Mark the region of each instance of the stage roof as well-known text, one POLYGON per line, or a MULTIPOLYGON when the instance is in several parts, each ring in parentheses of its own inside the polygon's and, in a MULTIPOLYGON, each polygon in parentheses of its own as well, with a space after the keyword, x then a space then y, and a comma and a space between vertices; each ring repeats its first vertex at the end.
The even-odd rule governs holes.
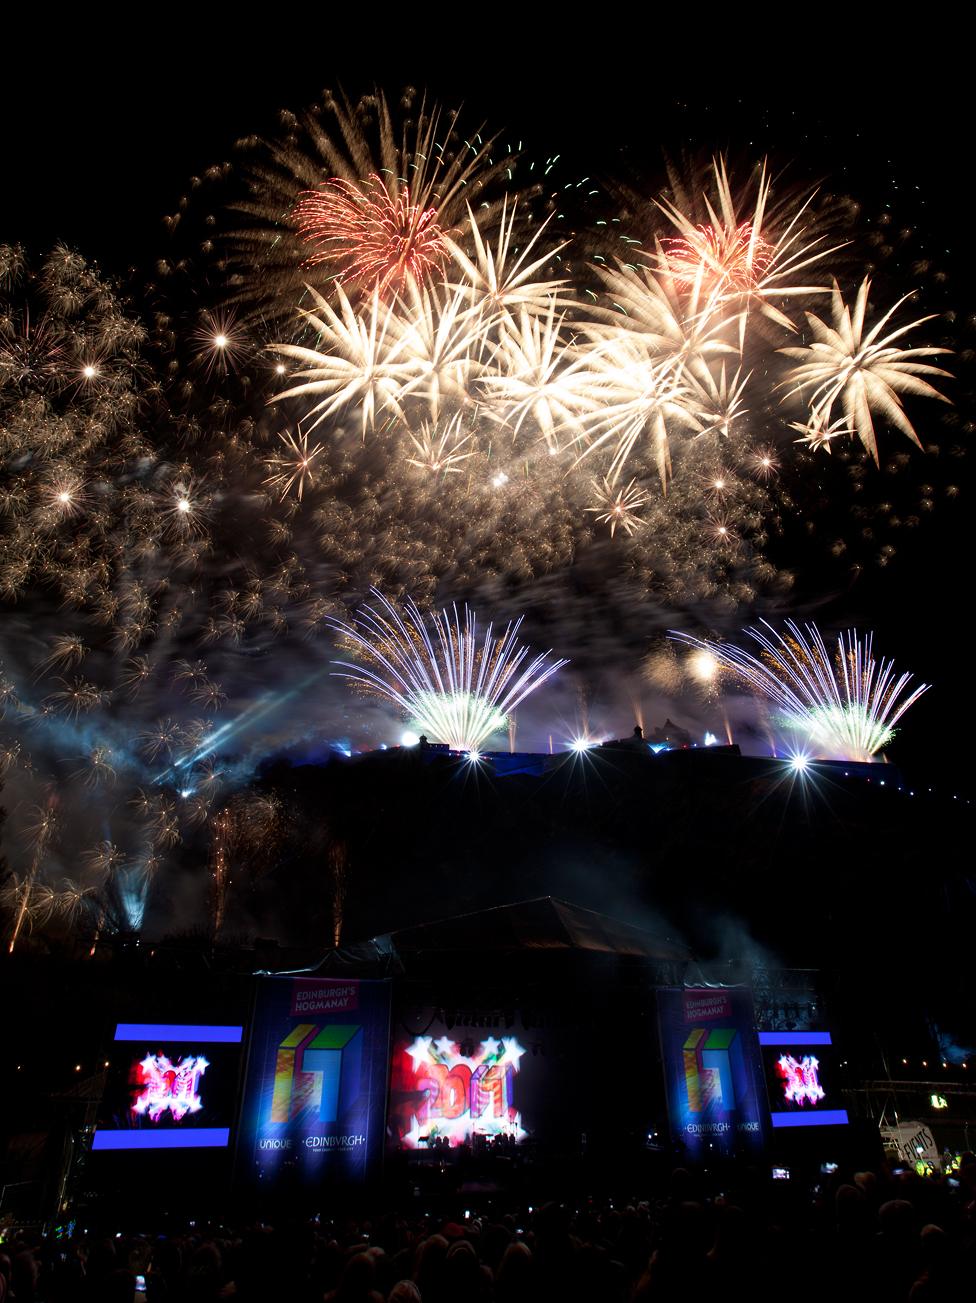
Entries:
POLYGON ((403 959, 426 952, 463 951, 576 950, 642 957, 647 959, 682 961, 692 959, 691 951, 682 944, 633 925, 557 898, 547 896, 448 918, 400 930, 390 934, 393 945, 403 959))

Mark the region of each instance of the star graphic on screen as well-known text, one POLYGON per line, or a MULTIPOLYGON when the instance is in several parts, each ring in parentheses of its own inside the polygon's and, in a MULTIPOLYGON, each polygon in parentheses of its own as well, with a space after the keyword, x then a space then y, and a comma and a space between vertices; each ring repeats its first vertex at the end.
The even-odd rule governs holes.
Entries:
POLYGON ((402 1138, 404 1143, 410 1148, 416 1148, 420 1145, 422 1128, 415 1114, 412 1119, 411 1127, 404 1133, 402 1138))
POLYGON ((443 1036, 434 1043, 437 1051, 443 1059, 448 1059, 454 1054, 454 1044, 447 1036, 443 1036))
POLYGON ((429 1062, 430 1056, 431 1037, 418 1036, 406 1051, 413 1060, 413 1067, 414 1073, 422 1066, 429 1062))
POLYGON ((518 1042, 515 1038, 503 1038, 504 1052, 500 1061, 502 1063, 510 1063, 517 1072, 519 1069, 520 1059, 525 1052, 518 1042))
POLYGON ((483 1060, 487 1060, 496 1056, 500 1048, 500 1044, 494 1037, 489 1037, 483 1041, 481 1047, 483 1060))

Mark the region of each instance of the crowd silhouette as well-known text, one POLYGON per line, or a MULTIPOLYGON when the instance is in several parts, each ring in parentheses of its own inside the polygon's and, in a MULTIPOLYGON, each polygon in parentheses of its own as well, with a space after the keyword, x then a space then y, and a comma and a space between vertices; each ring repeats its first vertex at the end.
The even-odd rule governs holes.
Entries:
POLYGON ((837 1171, 813 1181, 774 1181, 753 1168, 726 1170, 717 1189, 715 1177, 676 1167, 658 1189, 624 1199, 505 1207, 501 1195, 484 1199, 482 1207, 437 1213, 387 1210, 370 1217, 333 1213, 227 1226, 216 1222, 149 1234, 84 1231, 48 1236, 8 1230, 0 1247, 0 1303, 213 1303, 224 1298, 246 1303, 538 1303, 666 1303, 718 1299, 755 1301, 828 1298, 831 1303, 932 1303, 973 1298, 976 1275, 976 1156, 967 1153, 952 1175, 922 1176, 910 1170, 837 1171))

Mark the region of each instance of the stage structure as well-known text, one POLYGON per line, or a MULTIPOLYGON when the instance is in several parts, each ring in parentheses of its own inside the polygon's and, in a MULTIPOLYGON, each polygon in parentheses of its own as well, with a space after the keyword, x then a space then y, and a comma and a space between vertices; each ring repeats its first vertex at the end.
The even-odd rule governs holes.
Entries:
MULTIPOLYGON (((102 1185, 151 1176, 149 1148, 177 1151, 166 1163, 222 1197, 231 1181, 240 1194, 301 1199, 319 1192, 362 1189, 386 1170, 402 1172, 428 1159, 524 1147, 529 1162, 586 1160, 608 1171, 628 1155, 669 1148, 678 1161, 704 1162, 788 1147, 810 1127, 845 1129, 841 1068, 829 1031, 763 1026, 768 998, 757 1007, 750 984, 718 982, 675 941, 558 899, 543 898, 433 922, 326 955, 317 971, 250 978, 251 1016, 236 1024, 118 1023, 92 1153, 102 1185), (593 1062, 623 1065, 612 1071, 585 1067, 593 1062), (199 1150, 196 1159, 176 1157, 184 1149, 199 1150)), ((804 974, 804 1000, 776 998, 777 1020, 816 1009, 811 974, 804 974)), ((227 990, 242 1013, 246 991, 227 990)), ((207 1010, 221 1007, 215 991, 207 1010)))

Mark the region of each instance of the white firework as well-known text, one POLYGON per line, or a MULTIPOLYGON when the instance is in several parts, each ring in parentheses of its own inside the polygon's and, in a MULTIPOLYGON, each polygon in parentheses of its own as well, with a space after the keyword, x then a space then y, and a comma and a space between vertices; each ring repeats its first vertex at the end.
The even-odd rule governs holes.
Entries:
POLYGON ((671 360, 657 361, 646 352, 639 337, 628 333, 606 341, 592 352, 605 404, 585 421, 585 450, 578 456, 581 461, 609 443, 612 450, 609 477, 615 483, 638 441, 650 444, 662 486, 666 486, 671 472, 670 435, 676 428, 699 434, 703 428, 695 413, 691 390, 681 371, 671 360))
POLYGON ((318 414, 313 427, 346 407, 357 406, 363 435, 375 426, 378 416, 389 412, 403 419, 400 401, 408 375, 402 357, 405 342, 390 325, 393 319, 390 309, 375 288, 364 311, 356 311, 340 285, 333 290, 339 306, 338 313, 317 291, 308 287, 317 310, 302 310, 302 315, 318 331, 318 349, 290 344, 274 344, 274 351, 301 364, 291 377, 295 383, 274 397, 274 402, 298 396, 320 398, 310 412, 318 414))
POLYGON ((495 318, 495 313, 471 305, 464 290, 447 286, 421 287, 411 280, 391 313, 391 331, 395 335, 405 377, 400 394, 401 402, 411 396, 420 399, 426 406, 431 420, 438 421, 445 403, 465 404, 468 400, 473 381, 481 369, 480 358, 484 339, 495 318))
POLYGON ((835 280, 832 293, 832 327, 810 312, 806 316, 815 341, 809 346, 784 348, 779 351, 798 362, 790 371, 787 383, 797 390, 812 390, 809 401, 812 408, 828 426, 831 422, 835 405, 840 404, 847 422, 877 464, 879 455, 872 413, 880 415, 921 447, 917 434, 902 405, 901 394, 950 401, 921 376, 946 377, 950 374, 919 359, 947 353, 948 349, 938 347, 900 348, 894 342, 933 317, 922 317, 887 334, 883 333, 894 314, 910 295, 904 296, 868 330, 866 321, 870 280, 865 278, 859 287, 853 310, 846 304, 835 280))
POLYGON ((516 210, 514 202, 509 213, 506 199, 503 203, 501 216, 494 242, 482 234, 474 213, 468 207, 468 217, 474 254, 471 258, 460 245, 448 237, 445 242, 464 279, 461 283, 451 283, 451 288, 464 292, 472 306, 509 311, 524 309, 535 314, 544 315, 553 303, 558 301, 567 283, 566 279, 538 279, 548 263, 566 247, 566 241, 541 253, 536 246, 544 233, 549 219, 538 226, 522 249, 514 248, 516 210))
POLYGON ((671 638, 715 658, 719 665, 772 704, 778 724, 805 736, 819 757, 863 762, 872 760, 893 739, 897 722, 928 688, 924 683, 909 691, 912 676, 906 673, 896 676, 893 660, 874 659, 872 635, 861 638, 854 630, 839 634, 833 655, 814 624, 802 630, 792 621, 786 621, 784 636, 763 620, 761 629, 749 628, 744 631, 761 647, 758 657, 730 643, 702 639, 672 631, 671 638))
POLYGON ((491 365, 480 378, 480 388, 488 405, 489 414, 511 428, 515 439, 526 422, 540 433, 550 451, 558 451, 563 435, 568 434, 570 441, 582 437, 581 416, 597 412, 603 397, 601 377, 591 369, 589 356, 563 337, 563 316, 557 316, 554 301, 543 315, 534 315, 522 306, 517 317, 507 312, 501 321, 491 365))
POLYGON ((333 618, 329 623, 362 658, 362 666, 338 660, 339 674, 370 694, 381 697, 401 709, 416 731, 458 750, 476 754, 491 735, 504 727, 509 713, 568 662, 564 660, 548 662, 549 651, 529 659, 529 648, 517 640, 522 618, 508 624, 501 635, 493 637, 491 623, 480 640, 475 613, 465 605, 461 613, 456 606, 424 615, 410 598, 399 608, 374 589, 378 605, 362 607, 353 625, 333 618))
POLYGON ((608 525, 611 539, 619 528, 628 535, 632 534, 641 523, 637 511, 648 502, 648 496, 638 485, 636 480, 631 480, 622 489, 605 477, 593 485, 597 502, 596 506, 586 508, 586 512, 596 514, 597 523, 608 525))
POLYGON ((472 450, 463 451, 471 441, 471 435, 461 435, 462 413, 458 412, 442 428, 425 422, 418 433, 407 432, 416 455, 406 458, 407 463, 434 475, 462 473, 460 463, 474 454, 472 450))

